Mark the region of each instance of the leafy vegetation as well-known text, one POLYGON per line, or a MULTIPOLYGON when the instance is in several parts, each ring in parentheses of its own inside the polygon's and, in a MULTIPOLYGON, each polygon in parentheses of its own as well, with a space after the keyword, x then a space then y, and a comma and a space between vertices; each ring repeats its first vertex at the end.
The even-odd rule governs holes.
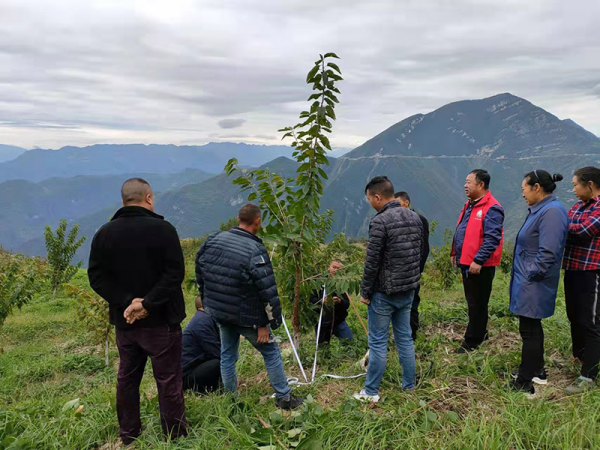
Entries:
POLYGON ((300 113, 301 123, 282 129, 283 138, 292 138, 293 156, 299 164, 296 178, 285 178, 269 171, 260 169, 251 171, 241 169, 236 159, 231 159, 224 169, 228 175, 240 174, 232 183, 240 186, 242 191, 251 191, 248 201, 257 200, 264 212, 265 239, 278 246, 277 251, 280 258, 279 270, 281 287, 286 294, 283 299, 290 299, 293 310, 292 322, 295 344, 299 344, 301 325, 301 314, 307 311, 308 306, 301 298, 308 287, 303 284, 312 274, 306 274, 314 259, 314 253, 324 241, 332 225, 332 211, 322 212, 320 206, 327 174, 322 167, 329 164, 326 153, 331 147, 328 136, 332 131, 332 123, 336 118, 334 107, 339 101, 336 95, 340 93, 335 83, 342 80, 340 67, 330 60, 339 58, 333 52, 321 55, 309 72, 306 81, 315 92, 307 100, 312 103, 309 110, 300 113))
POLYGON ((61 285, 70 281, 82 264, 82 260, 75 266, 70 265, 77 250, 85 241, 86 237, 77 238, 79 230, 79 224, 74 224, 67 236, 67 223, 66 219, 61 219, 59 225, 54 233, 49 225, 45 227, 45 238, 47 253, 47 258, 51 273, 51 281, 54 297, 61 285))

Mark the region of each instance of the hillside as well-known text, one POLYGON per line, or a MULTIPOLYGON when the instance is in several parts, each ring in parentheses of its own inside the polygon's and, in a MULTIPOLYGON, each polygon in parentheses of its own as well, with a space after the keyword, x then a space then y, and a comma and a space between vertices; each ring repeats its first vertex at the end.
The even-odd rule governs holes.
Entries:
POLYGON ((109 175, 135 173, 151 173, 166 174, 180 172, 186 169, 200 169, 209 173, 220 173, 229 158, 236 157, 242 165, 259 166, 280 156, 290 156, 292 152, 291 147, 283 146, 252 145, 240 143, 211 143, 201 146, 149 145, 138 144, 120 145, 105 144, 86 147, 64 147, 58 150, 45 150, 37 149, 26 152, 12 161, 0 163, 0 180, 21 179, 32 181, 39 181, 54 177, 70 177, 80 175, 109 175))
MULTIPOLYGON (((190 183, 197 183, 212 176, 199 169, 189 169, 180 173, 172 174, 129 174, 105 176, 80 176, 69 178, 53 178, 36 183, 23 180, 12 180, 0 182, 0 246, 11 249, 15 249, 25 242, 42 236, 45 225, 56 226, 61 218, 66 218, 71 223, 86 215, 97 213, 108 206, 117 205, 120 201, 120 189, 124 180, 133 176, 140 176, 148 181, 157 193, 178 188, 190 183)), ((34 253, 44 254, 43 247, 34 253)))
POLYGON ((12 160, 16 158, 27 151, 26 149, 20 147, 9 145, 0 144, 0 163, 12 160))

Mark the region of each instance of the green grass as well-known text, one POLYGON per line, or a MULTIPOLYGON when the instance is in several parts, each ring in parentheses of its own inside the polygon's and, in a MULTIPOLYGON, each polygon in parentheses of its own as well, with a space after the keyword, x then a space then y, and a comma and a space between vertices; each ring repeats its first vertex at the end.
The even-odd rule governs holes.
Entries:
MULTIPOLYGON (((422 317, 423 329, 416 344, 418 383, 416 392, 402 392, 401 371, 395 350, 390 350, 387 369, 382 386, 383 402, 375 407, 357 403, 349 397, 361 388, 365 380, 335 380, 319 378, 314 385, 294 387, 295 394, 311 398, 299 411, 287 414, 275 409, 263 362, 247 342, 243 342, 238 365, 241 396, 236 399, 226 395, 196 396, 186 392, 186 407, 191 435, 173 444, 166 442, 160 430, 156 392, 149 365, 141 388, 142 418, 145 429, 135 448, 228 449, 277 448, 332 449, 587 449, 600 448, 600 390, 573 397, 564 396, 563 390, 577 375, 577 368, 570 356, 570 334, 561 293, 554 318, 544 321, 546 340, 546 359, 551 385, 537 390, 540 397, 531 401, 506 389, 509 373, 517 367, 520 357, 520 343, 516 319, 508 313, 508 277, 498 274, 490 307, 490 340, 471 355, 455 355, 453 351, 466 326, 466 305, 459 285, 448 291, 437 290, 432 281, 423 287, 422 317)), ((0 355, 0 448, 23 449, 118 449, 118 429, 115 406, 115 390, 118 356, 115 347, 110 348, 110 367, 104 367, 103 349, 89 344, 90 337, 75 316, 72 298, 41 296, 8 319, 0 332, 4 353, 0 355), (78 397, 84 408, 80 415, 63 406, 78 397)), ((359 374, 356 362, 366 351, 366 338, 352 310, 349 322, 357 340, 349 345, 336 341, 320 351, 318 373, 359 374)), ((315 337, 306 335, 300 352, 308 373, 311 369, 315 337)), ((286 342, 281 348, 288 376, 299 376, 299 371, 286 342)), ((191 292, 186 297, 189 319, 194 311, 191 292)), ((85 286, 85 277, 80 273, 73 283, 85 286)), ((360 311, 366 318, 366 309, 360 304, 360 311)), ((276 332, 284 338, 283 329, 276 332)))

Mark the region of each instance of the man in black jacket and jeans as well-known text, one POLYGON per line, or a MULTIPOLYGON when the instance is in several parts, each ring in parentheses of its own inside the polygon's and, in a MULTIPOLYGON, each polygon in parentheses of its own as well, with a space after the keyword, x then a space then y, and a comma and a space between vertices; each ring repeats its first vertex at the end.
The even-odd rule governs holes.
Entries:
POLYGON ((284 372, 283 363, 278 345, 274 340, 269 328, 277 329, 282 323, 281 307, 271 261, 261 239, 256 236, 261 227, 261 209, 250 202, 241 208, 238 215, 239 227, 211 235, 201 246, 196 258, 196 277, 203 304, 206 310, 218 323, 221 336, 221 376, 226 391, 233 392, 237 391, 237 379, 235 365, 237 361, 240 336, 244 336, 263 356, 271 385, 275 391, 277 407, 281 409, 293 409, 302 404, 302 400, 291 395, 291 390, 284 372))
POLYGON ((361 285, 361 302, 368 304, 368 320, 369 330, 368 341, 370 353, 365 387, 360 393, 353 395, 356 399, 378 402, 380 385, 386 366, 389 329, 391 322, 402 371, 402 387, 411 390, 415 388, 415 357, 410 325, 410 312, 415 290, 419 286, 420 278, 422 223, 418 215, 414 212, 402 207, 394 197, 394 187, 387 177, 379 176, 372 179, 364 189, 368 201, 377 213, 370 222, 368 243, 363 277, 361 285))
POLYGON ((123 207, 116 212, 111 221, 98 230, 92 242, 88 273, 91 287, 109 303, 110 322, 116 327, 116 339, 120 357, 117 387, 117 411, 120 428, 119 434, 125 446, 132 443, 141 432, 139 389, 148 356, 150 357, 157 386, 162 429, 172 439, 186 434, 186 421, 181 366, 182 334, 180 324, 185 317, 185 307, 181 285, 185 274, 184 260, 178 236, 174 227, 153 212, 154 200, 152 189, 144 179, 135 178, 126 181, 121 190, 123 207))

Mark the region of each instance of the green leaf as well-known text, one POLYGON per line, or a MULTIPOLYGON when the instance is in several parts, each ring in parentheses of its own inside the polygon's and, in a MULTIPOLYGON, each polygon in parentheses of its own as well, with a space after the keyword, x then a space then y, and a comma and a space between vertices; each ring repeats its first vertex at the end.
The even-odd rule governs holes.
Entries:
POLYGON ((303 429, 301 428, 295 428, 290 430, 289 429, 288 434, 289 438, 293 438, 299 435, 303 432, 303 429))
POLYGON ((62 408, 62 412, 65 412, 71 409, 75 409, 79 407, 81 404, 80 398, 76 398, 76 399, 69 401, 64 404, 62 408))
POLYGON ((438 418, 437 414, 431 411, 426 411, 425 415, 426 415, 427 420, 431 421, 432 422, 436 422, 438 418))
POLYGON ((337 71, 337 72, 341 74, 341 71, 337 64, 330 62, 327 65, 327 66, 332 68, 337 71))
POLYGON ((335 53, 331 52, 330 53, 326 53, 323 58, 325 59, 330 57, 338 59, 340 59, 335 53))
POLYGON ((315 65, 309 72, 307 75, 306 82, 308 83, 312 82, 319 69, 319 65, 315 65))

